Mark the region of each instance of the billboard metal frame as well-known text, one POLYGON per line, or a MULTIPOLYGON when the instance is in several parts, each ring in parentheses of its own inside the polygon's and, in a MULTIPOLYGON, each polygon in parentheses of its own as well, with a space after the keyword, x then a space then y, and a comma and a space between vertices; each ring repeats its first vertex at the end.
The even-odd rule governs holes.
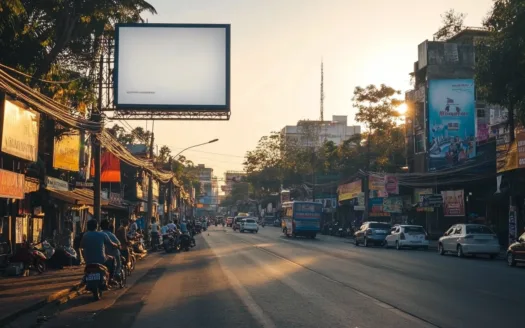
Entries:
MULTIPOLYGON (((97 81, 94 92, 101 98, 102 111, 106 113, 106 118, 113 120, 188 120, 215 121, 226 121, 230 119, 231 113, 229 105, 230 103, 230 78, 231 74, 230 69, 230 28, 227 29, 227 57, 228 61, 227 72, 228 81, 227 86, 228 95, 227 96, 228 110, 212 110, 183 108, 167 110, 158 110, 147 107, 138 109, 117 109, 114 105, 113 99, 115 92, 114 88, 115 50, 115 40, 112 38, 103 38, 101 41, 101 47, 102 61, 97 60, 94 64, 95 69, 92 72, 94 81, 97 81), (102 62, 103 68, 99 67, 102 62)), ((169 26, 178 25, 183 25, 194 26, 191 24, 156 24, 169 26)), ((218 26, 220 25, 210 24, 205 26, 218 26)), ((140 26, 145 24, 136 24, 140 26)))
POLYGON ((113 97, 115 106, 120 111, 142 110, 149 109, 159 111, 217 111, 224 111, 222 112, 230 111, 230 88, 231 74, 230 70, 231 34, 231 28, 230 24, 185 24, 145 23, 124 23, 115 25, 115 56, 113 73, 114 77, 113 97), (166 105, 128 105, 116 105, 118 102, 118 78, 119 64, 118 60, 119 38, 119 29, 128 27, 146 28, 201 28, 205 29, 214 28, 220 28, 225 30, 225 41, 226 57, 225 68, 226 86, 225 105, 184 105, 180 104, 166 105))

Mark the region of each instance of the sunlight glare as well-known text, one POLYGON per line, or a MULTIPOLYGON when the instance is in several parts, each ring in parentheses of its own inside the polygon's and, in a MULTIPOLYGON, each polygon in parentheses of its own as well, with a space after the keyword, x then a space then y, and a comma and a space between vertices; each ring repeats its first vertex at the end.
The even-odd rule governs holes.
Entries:
POLYGON ((407 104, 405 103, 403 103, 399 105, 396 109, 399 114, 404 115, 407 111, 408 107, 407 109, 407 104))

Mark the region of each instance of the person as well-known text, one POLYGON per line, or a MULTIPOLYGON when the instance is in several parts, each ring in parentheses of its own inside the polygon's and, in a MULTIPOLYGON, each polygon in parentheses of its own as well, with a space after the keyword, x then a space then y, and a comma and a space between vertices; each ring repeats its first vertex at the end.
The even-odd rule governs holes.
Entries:
POLYGON ((115 259, 105 251, 114 248, 118 248, 117 244, 111 241, 109 237, 105 233, 97 231, 98 225, 97 220, 93 219, 87 222, 87 232, 84 234, 80 243, 80 247, 82 250, 83 256, 86 264, 98 264, 105 265, 113 276, 115 269, 115 259))
POLYGON ((174 220, 170 220, 170 221, 167 225, 168 230, 176 230, 177 228, 176 224, 172 221, 174 220))
POLYGON ((129 222, 126 220, 122 220, 119 229, 117 229, 116 234, 121 246, 120 250, 121 254, 125 257, 126 261, 129 261, 129 253, 128 249, 129 245, 129 241, 127 235, 129 222))
POLYGON ((158 246, 160 242, 159 234, 160 232, 160 227, 158 223, 157 224, 156 219, 157 218, 153 217, 151 219, 151 237, 152 243, 154 246, 158 246))
POLYGON ((183 219, 180 225, 182 233, 187 233, 188 231, 186 221, 187 220, 183 219))
POLYGON ((121 248, 121 244, 119 240, 112 232, 113 228, 111 225, 109 220, 102 220, 100 226, 101 228, 103 233, 107 235, 111 241, 112 242, 118 245, 118 248, 113 248, 106 250, 106 253, 111 256, 114 257, 115 261, 115 272, 117 276, 121 273, 121 268, 122 268, 120 248, 121 248))
POLYGON ((138 229, 138 225, 137 224, 136 219, 132 218, 131 221, 132 221, 131 225, 129 229, 129 233, 133 235, 133 234, 137 233, 138 229))

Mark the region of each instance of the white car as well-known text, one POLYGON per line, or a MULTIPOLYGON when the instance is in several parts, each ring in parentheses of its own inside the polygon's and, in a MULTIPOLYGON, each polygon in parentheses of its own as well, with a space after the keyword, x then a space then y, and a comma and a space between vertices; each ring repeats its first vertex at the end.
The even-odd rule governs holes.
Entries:
POLYGON ((394 247, 399 250, 402 248, 417 248, 428 249, 429 245, 428 235, 425 230, 422 226, 414 225, 396 225, 391 229, 391 233, 385 238, 386 246, 389 247, 394 247))
POLYGON ((449 228, 439 240, 438 247, 439 254, 443 255, 447 252, 454 252, 458 257, 462 257, 466 255, 470 255, 483 254, 488 255, 492 259, 496 258, 500 251, 499 239, 493 231, 487 226, 479 224, 456 224, 449 228))
POLYGON ((240 224, 240 229, 239 229, 241 233, 247 231, 258 233, 258 225, 255 219, 249 218, 245 218, 247 219, 243 219, 240 224))

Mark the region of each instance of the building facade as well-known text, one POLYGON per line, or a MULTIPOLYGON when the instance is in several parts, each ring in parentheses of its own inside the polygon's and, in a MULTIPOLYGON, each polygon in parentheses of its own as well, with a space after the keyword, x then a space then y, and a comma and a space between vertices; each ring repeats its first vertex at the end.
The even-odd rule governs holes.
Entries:
POLYGON ((322 145, 326 141, 331 141, 338 146, 346 140, 355 135, 361 133, 361 127, 357 125, 352 126, 348 126, 346 115, 333 115, 331 121, 313 121, 303 120, 298 122, 297 125, 291 126, 285 126, 281 131, 282 136, 287 140, 297 142, 300 146, 307 147, 313 147, 322 145))

